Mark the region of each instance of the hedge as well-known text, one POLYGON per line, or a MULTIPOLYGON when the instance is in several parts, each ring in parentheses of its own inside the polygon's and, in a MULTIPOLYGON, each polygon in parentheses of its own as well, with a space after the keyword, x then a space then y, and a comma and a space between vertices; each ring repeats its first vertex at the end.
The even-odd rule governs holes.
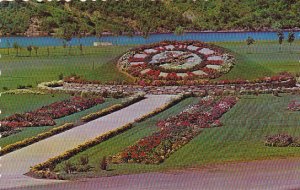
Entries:
POLYGON ((123 102, 120 104, 116 104, 105 109, 89 114, 81 118, 82 121, 84 122, 88 122, 90 121, 106 115, 124 108, 141 100, 144 99, 145 94, 144 93, 140 93, 128 98, 123 102))
POLYGON ((74 127, 76 126, 72 123, 65 123, 64 125, 51 129, 51 130, 40 134, 35 137, 27 138, 21 141, 8 145, 4 147, 0 150, 0 156, 2 156, 15 150, 25 147, 41 140, 45 139, 49 137, 65 131, 74 127))

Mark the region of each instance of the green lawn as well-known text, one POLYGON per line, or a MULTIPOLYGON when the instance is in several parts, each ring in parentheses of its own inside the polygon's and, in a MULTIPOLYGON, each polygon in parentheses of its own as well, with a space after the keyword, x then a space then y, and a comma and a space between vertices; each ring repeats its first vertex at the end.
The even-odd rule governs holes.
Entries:
POLYGON ((61 47, 51 48, 51 52, 50 56, 47 56, 46 48, 40 48, 37 56, 33 53, 30 58, 26 49, 22 50, 20 55, 16 58, 14 51, 11 49, 10 55, 7 55, 7 49, 0 49, 0 54, 2 54, 0 65, 2 71, 2 75, 0 78, 0 92, 5 87, 12 89, 16 88, 19 85, 31 85, 35 86, 41 82, 54 80, 58 80, 58 76, 62 73, 65 77, 74 73, 84 77, 90 80, 115 81, 130 80, 124 74, 119 73, 115 65, 107 62, 112 60, 130 48, 129 46, 114 46, 112 47, 84 47, 84 55, 80 55, 78 48, 73 47, 73 52, 71 56, 65 54, 66 50, 61 47))
MULTIPOLYGON (((3 87, 15 88, 19 85, 31 85, 35 86, 38 83, 46 81, 57 80, 61 72, 65 76, 69 75, 73 73, 80 75, 90 80, 113 81, 130 80, 129 78, 118 71, 115 65, 109 62, 126 51, 133 46, 111 46, 107 47, 84 47, 84 55, 81 55, 78 47, 73 47, 71 51, 71 55, 68 55, 68 50, 61 47, 50 47, 50 57, 47 53, 47 48, 40 48, 37 55, 33 52, 30 58, 29 53, 25 48, 21 51, 19 57, 15 57, 15 49, 10 49, 10 55, 7 54, 7 49, 0 49, 0 54, 2 54, 0 65, 2 72, 0 79, 0 92, 3 87)), ((273 75, 282 71, 289 71, 295 73, 300 72, 300 66, 299 62, 300 52, 300 42, 296 41, 291 47, 286 43, 284 43, 280 52, 277 41, 257 41, 256 44, 249 48, 244 42, 218 42, 217 45, 224 47, 234 52, 236 55, 238 62, 230 72, 216 80, 241 78, 244 79, 253 79, 267 75, 273 75)))
POLYGON ((295 73, 300 73, 300 65, 299 61, 300 57, 300 42, 298 41, 291 45, 291 46, 285 43, 282 46, 280 51, 280 47, 277 41, 257 41, 256 44, 249 47, 243 42, 225 42, 215 43, 218 45, 228 49, 235 53, 238 62, 230 72, 217 79, 217 80, 228 79, 235 79, 239 78, 244 79, 253 79, 265 76, 272 75, 284 71, 295 73))
MULTIPOLYGON (((36 109, 40 107, 60 100, 67 99, 70 95, 62 94, 55 94, 53 98, 52 95, 28 95, 3 95, 0 99, 0 105, 4 114, 0 116, 2 118, 9 115, 16 113, 20 113, 36 109)), ((32 127, 24 128, 21 132, 4 138, 0 138, 0 148, 10 144, 17 142, 26 138, 32 137, 68 122, 73 122, 75 123, 79 121, 81 117, 93 112, 103 109, 110 106, 114 104, 120 103, 122 99, 116 99, 108 98, 104 103, 95 106, 89 109, 55 120, 57 124, 54 126, 36 127, 32 127)))
MULTIPOLYGON (((278 157, 300 156, 300 148, 295 147, 285 148, 274 148, 264 146, 264 137, 268 135, 285 132, 296 136, 300 136, 300 112, 291 112, 285 109, 289 102, 295 99, 300 101, 300 97, 291 95, 282 95, 282 97, 276 97, 269 95, 261 95, 259 96, 243 96, 236 106, 222 117, 221 120, 225 125, 220 128, 216 128, 206 129, 189 143, 174 153, 163 163, 159 165, 127 164, 110 165, 110 171, 103 171, 99 170, 99 165, 100 161, 103 156, 114 155, 126 147, 133 144, 140 138, 148 135, 157 129, 153 125, 159 120, 170 116, 177 113, 188 105, 199 100, 196 98, 190 98, 185 100, 173 107, 154 117, 136 125, 135 127, 111 139, 85 151, 71 158, 69 161, 76 163, 82 155, 88 155, 90 159, 90 163, 94 168, 91 172, 80 174, 75 177, 85 176, 86 177, 122 174, 179 169, 190 167, 199 167, 208 164, 220 163, 232 161, 241 161, 259 159, 266 159, 278 157)), ((59 164, 55 169, 60 171, 63 165, 59 164)), ((75 176, 65 176, 69 178, 75 176)))
POLYGON ((63 100, 68 99, 71 95, 60 93, 56 94, 37 95, 31 94, 23 94, 17 95, 5 94, 1 95, 0 100, 0 108, 2 112, 1 116, 0 114, 0 119, 2 119, 7 116, 11 115, 15 113, 20 113, 33 110, 45 105, 50 104, 54 102, 63 100))

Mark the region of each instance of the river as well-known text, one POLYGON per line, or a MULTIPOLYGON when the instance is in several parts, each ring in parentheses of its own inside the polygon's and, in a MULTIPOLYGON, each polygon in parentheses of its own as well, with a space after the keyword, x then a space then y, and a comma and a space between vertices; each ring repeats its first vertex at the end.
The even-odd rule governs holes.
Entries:
MULTIPOLYGON (((229 41, 233 42, 240 41, 245 41, 249 35, 256 40, 277 40, 277 36, 276 32, 198 32, 196 33, 186 33, 180 36, 177 36, 171 33, 167 34, 153 34, 146 38, 139 36, 127 37, 129 36, 105 36, 100 38, 91 36, 82 38, 73 38, 71 41, 71 45, 75 46, 81 43, 85 46, 93 46, 93 42, 110 42, 115 45, 128 45, 147 44, 157 42, 164 40, 198 40, 206 42, 220 42, 229 41)), ((8 46, 8 41, 11 47, 14 42, 16 42, 23 47, 31 45, 36 46, 62 46, 63 42, 62 39, 57 38, 53 37, 3 37, 1 38, 0 48, 4 48, 8 46)), ((299 31, 295 33, 296 40, 300 38, 300 33, 299 31)), ((288 32, 285 32, 285 38, 287 38, 288 32)))

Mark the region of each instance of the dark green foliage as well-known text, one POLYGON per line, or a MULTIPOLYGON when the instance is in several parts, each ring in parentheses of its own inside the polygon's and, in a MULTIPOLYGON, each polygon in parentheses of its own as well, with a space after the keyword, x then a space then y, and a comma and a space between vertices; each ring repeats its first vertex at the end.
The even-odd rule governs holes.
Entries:
POLYGON ((84 155, 85 156, 81 156, 80 159, 80 165, 84 165, 83 166, 88 164, 89 163, 89 159, 88 156, 84 155))
POLYGON ((100 169, 103 170, 107 170, 108 168, 108 163, 106 157, 104 156, 100 162, 100 169))
POLYGON ((63 168, 64 172, 68 173, 68 174, 72 173, 76 171, 76 166, 72 163, 68 161, 67 160, 64 164, 63 168))
POLYGON ((29 52, 29 56, 31 56, 32 48, 33 50, 32 46, 27 46, 27 51, 29 52))
POLYGON ((255 40, 251 37, 249 36, 246 41, 247 45, 249 46, 255 43, 255 40))
POLYGON ((283 31, 279 31, 277 32, 278 40, 279 44, 281 45, 282 44, 284 39, 284 35, 283 31))
POLYGON ((144 1, 87 1, 84 3, 77 1, 72 1, 68 3, 62 2, 55 2, 39 3, 32 1, 30 3, 20 2, 9 2, 1 3, 0 8, 0 28, 2 35, 11 34, 23 34, 29 27, 31 18, 37 18, 41 22, 40 29, 50 34, 54 32, 63 39, 68 41, 71 36, 83 37, 89 34, 100 36, 105 32, 109 32, 115 35, 124 34, 131 35, 135 32, 140 32, 146 37, 151 32, 177 31, 181 26, 187 30, 233 30, 237 29, 254 30, 262 30, 266 28, 279 29, 284 29, 298 27, 300 26, 300 1, 292 0, 279 0, 275 1, 271 0, 237 0, 207 1, 201 0, 195 1, 154 1, 146 0, 144 1))
POLYGON ((295 33, 293 32, 289 32, 288 37, 288 39, 287 40, 290 45, 294 42, 295 38, 295 33))

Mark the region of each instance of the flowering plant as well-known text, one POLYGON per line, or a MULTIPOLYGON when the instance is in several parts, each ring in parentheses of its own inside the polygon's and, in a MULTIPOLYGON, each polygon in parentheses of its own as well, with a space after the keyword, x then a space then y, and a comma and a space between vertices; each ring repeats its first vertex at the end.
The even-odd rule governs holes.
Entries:
POLYGON ((70 99, 53 103, 49 105, 40 108, 34 111, 21 114, 15 114, 5 118, 0 121, 0 124, 12 128, 27 127, 40 126, 52 126, 56 124, 54 120, 55 119, 59 118, 87 109, 96 105, 104 102, 104 98, 100 97, 85 98, 81 97, 73 97, 70 99))
POLYGON ((223 126, 219 119, 220 117, 236 104, 237 100, 235 97, 214 98, 214 97, 209 96, 204 98, 197 104, 190 106, 186 109, 177 115, 158 122, 156 125, 159 130, 151 135, 143 138, 131 146, 122 151, 119 155, 121 158, 122 162, 130 162, 152 164, 163 162, 169 155, 187 143, 197 135, 200 133, 202 128, 217 127, 223 126))

